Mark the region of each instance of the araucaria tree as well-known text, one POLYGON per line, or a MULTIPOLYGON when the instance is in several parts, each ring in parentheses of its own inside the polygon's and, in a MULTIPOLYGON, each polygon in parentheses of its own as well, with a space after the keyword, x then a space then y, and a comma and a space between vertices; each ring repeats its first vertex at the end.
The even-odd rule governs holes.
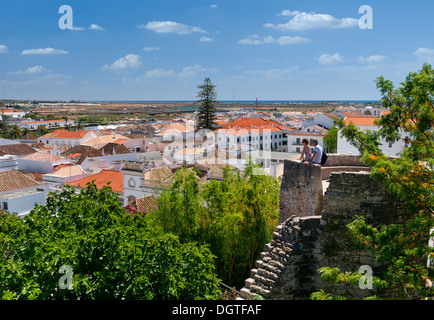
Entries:
POLYGON ((215 90, 215 86, 212 82, 210 78, 206 77, 202 84, 196 87, 200 90, 197 97, 199 98, 200 108, 199 106, 196 122, 196 130, 205 129, 213 130, 217 129, 216 122, 215 124, 216 116, 217 94, 215 90))
MULTIPOLYGON (((378 181, 382 181, 389 192, 405 204, 408 214, 404 223, 374 226, 367 224, 365 219, 358 218, 348 226, 353 239, 362 249, 371 249, 376 255, 377 261, 385 265, 385 272, 374 276, 374 286, 399 292, 399 299, 421 299, 434 296, 434 289, 432 283, 434 279, 434 247, 429 245, 429 238, 433 236, 432 232, 434 224, 434 71, 431 65, 424 64, 419 72, 411 72, 399 89, 395 88, 392 82, 381 77, 377 77, 376 84, 382 95, 382 105, 391 112, 378 119, 377 124, 381 128, 377 131, 361 131, 351 124, 346 126, 342 121, 337 121, 342 135, 358 148, 364 162, 371 168, 371 176, 378 181), (403 139, 408 147, 403 150, 397 158, 390 158, 381 151, 380 137, 391 144, 403 139)), ((323 268, 322 272, 324 277, 335 282, 353 282, 357 284, 360 277, 354 274, 341 273, 335 268, 323 268)), ((389 290, 380 291, 380 296, 386 298, 397 298, 388 294, 389 290)), ((316 293, 313 298, 333 298, 330 296, 316 293)))

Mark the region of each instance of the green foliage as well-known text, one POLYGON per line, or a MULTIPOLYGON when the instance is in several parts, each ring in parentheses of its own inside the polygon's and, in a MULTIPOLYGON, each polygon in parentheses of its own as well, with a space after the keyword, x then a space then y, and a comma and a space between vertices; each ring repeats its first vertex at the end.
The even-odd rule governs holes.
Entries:
POLYGON ((196 121, 197 122, 196 127, 197 130, 201 129, 205 129, 214 130, 218 128, 215 123, 216 117, 217 94, 215 90, 215 86, 212 82, 210 78, 205 78, 202 84, 196 87, 201 90, 198 92, 198 96, 200 105, 196 121))
POLYGON ((128 213, 108 186, 99 191, 95 185, 91 184, 77 195, 72 188, 66 188, 59 195, 52 194, 48 197, 46 206, 36 206, 29 216, 22 220, 10 214, 0 213, 0 277, 1 281, 0 294, 1 299, 39 299, 43 300, 58 299, 78 300, 91 299, 138 299, 215 299, 221 295, 213 261, 213 256, 207 247, 189 243, 180 244, 176 237, 164 234, 149 227, 145 216, 128 213), (71 290, 60 289, 59 282, 63 274, 59 274, 59 268, 64 265, 71 266, 73 274, 73 286, 71 290))
POLYGON ((181 242, 196 241, 202 244, 208 244, 212 252, 217 258, 215 263, 219 277, 226 283, 232 286, 242 286, 244 282, 265 244, 271 240, 273 232, 278 223, 279 205, 279 185, 278 180, 266 175, 253 175, 253 169, 259 166, 249 163, 243 174, 226 168, 224 172, 224 179, 220 181, 213 180, 200 187, 198 177, 190 170, 181 170, 177 172, 174 184, 168 192, 164 192, 159 198, 159 210, 151 215, 155 224, 161 226, 165 232, 169 232, 179 236, 181 242))
POLYGON ((334 127, 331 127, 327 134, 324 137, 324 144, 328 151, 328 153, 336 153, 337 151, 338 130, 338 129, 336 126, 332 126, 334 127))
POLYGON ((427 267, 427 261, 434 258, 434 248, 427 246, 431 231, 434 226, 434 110, 433 106, 434 96, 434 71, 430 65, 424 64, 419 72, 411 72, 399 89, 395 89, 391 81, 385 80, 382 76, 377 78, 376 84, 382 95, 382 105, 391 112, 381 117, 376 123, 380 128, 377 132, 360 130, 352 124, 345 125, 342 120, 335 122, 341 132, 359 151, 362 156, 361 160, 371 168, 371 176, 384 184, 388 191, 403 203, 408 213, 402 222, 389 225, 369 226, 364 219, 359 218, 348 226, 353 240, 360 248, 372 250, 377 256, 377 261, 385 264, 387 270, 380 276, 387 284, 382 288, 398 289, 402 299, 416 299, 434 296, 434 288, 427 285, 429 279, 434 279, 434 269, 427 267), (380 138, 393 143, 403 139, 408 145, 397 158, 386 157, 380 148, 380 138))

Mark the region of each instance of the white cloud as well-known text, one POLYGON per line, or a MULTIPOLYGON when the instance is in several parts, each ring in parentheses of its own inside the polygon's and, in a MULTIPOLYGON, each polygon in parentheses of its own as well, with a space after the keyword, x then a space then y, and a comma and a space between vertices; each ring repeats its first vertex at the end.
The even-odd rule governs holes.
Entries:
POLYGON ((287 23, 281 24, 276 24, 268 23, 264 25, 264 27, 271 28, 283 31, 297 31, 319 29, 327 29, 350 28, 355 27, 359 25, 359 20, 352 18, 346 18, 338 19, 328 14, 320 14, 301 12, 296 11, 284 10, 279 15, 293 17, 287 23))
POLYGON ((158 47, 146 47, 142 49, 146 52, 156 51, 158 51, 161 49, 158 47))
POLYGON ((341 62, 343 61, 343 57, 340 54, 336 53, 332 55, 328 54, 321 54, 319 58, 318 57, 318 62, 322 65, 328 65, 341 62))
POLYGON ((188 66, 184 68, 183 69, 179 74, 179 76, 184 77, 191 77, 196 75, 199 73, 201 73, 209 71, 209 70, 201 65, 196 65, 192 66, 188 66))
POLYGON ((22 51, 22 55, 51 55, 68 54, 68 51, 56 49, 48 47, 48 48, 41 49, 43 48, 37 49, 32 49, 24 50, 22 51))
POLYGON ((8 53, 9 51, 8 47, 5 45, 0 45, 0 53, 8 53))
POLYGON ((106 30, 100 26, 96 24, 91 24, 89 28, 91 30, 96 30, 101 31, 106 30))
POLYGON ((73 27, 71 28, 70 29, 70 30, 77 31, 83 31, 86 29, 83 27, 73 27))
POLYGON ((173 76, 177 75, 176 74, 173 70, 168 70, 161 68, 157 68, 152 70, 147 71, 144 75, 145 78, 163 78, 173 76))
POLYGON ((210 42, 214 41, 214 39, 209 37, 204 36, 200 38, 199 41, 202 42, 210 42))
POLYGON ((138 26, 139 29, 146 29, 154 31, 158 33, 167 33, 186 34, 190 34, 195 32, 202 33, 209 33, 199 27, 188 26, 184 24, 173 21, 152 21, 143 26, 143 24, 138 26))
POLYGON ((271 44, 276 43, 281 45, 298 44, 306 43, 311 41, 310 39, 301 37, 299 36, 283 36, 279 38, 276 39, 271 36, 266 36, 268 37, 261 38, 257 35, 254 35, 247 38, 239 40, 238 43, 243 44, 250 45, 254 45, 271 44))
POLYGON ((209 6, 210 8, 215 9, 219 7, 215 4, 213 4, 209 6))
POLYGON ((414 52, 414 56, 415 55, 419 57, 425 57, 434 56, 434 49, 430 49, 425 47, 423 47, 418 49, 414 52))
POLYGON ((358 57, 357 60, 360 63, 365 64, 380 63, 386 60, 387 58, 386 56, 380 55, 373 55, 366 58, 364 57, 358 57))
POLYGON ((280 13, 276 15, 278 16, 295 16, 301 13, 300 11, 299 11, 284 10, 280 13))
POLYGON ((122 71, 128 68, 137 68, 141 66, 142 66, 141 60, 140 56, 134 54, 131 54, 119 59, 110 65, 103 65, 102 70, 118 71, 122 71))
POLYGON ((23 71, 9 72, 8 71, 7 75, 33 75, 45 73, 52 72, 51 70, 47 70, 44 66, 40 65, 38 65, 36 66, 27 68, 27 69, 23 71))

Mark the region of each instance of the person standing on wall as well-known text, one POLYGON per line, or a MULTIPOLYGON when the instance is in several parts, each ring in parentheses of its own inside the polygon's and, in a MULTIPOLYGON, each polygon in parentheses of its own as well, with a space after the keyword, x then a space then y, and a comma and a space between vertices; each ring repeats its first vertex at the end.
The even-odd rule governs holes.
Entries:
POLYGON ((311 160, 307 164, 312 163, 321 165, 323 152, 323 148, 318 144, 318 140, 317 139, 313 139, 312 138, 311 143, 314 148, 312 154, 311 160))

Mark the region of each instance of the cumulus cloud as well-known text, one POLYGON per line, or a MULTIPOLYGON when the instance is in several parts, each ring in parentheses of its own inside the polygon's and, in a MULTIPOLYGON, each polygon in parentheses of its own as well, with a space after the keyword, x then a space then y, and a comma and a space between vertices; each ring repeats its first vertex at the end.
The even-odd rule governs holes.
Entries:
POLYGON ((44 66, 40 65, 38 65, 36 66, 27 68, 27 69, 23 71, 9 72, 8 71, 7 75, 33 75, 51 72, 51 70, 47 70, 44 66))
POLYGON ((270 36, 269 36, 262 38, 257 35, 254 35, 247 38, 239 40, 238 43, 248 45, 255 45, 272 44, 276 43, 281 45, 298 44, 306 43, 311 41, 310 39, 301 37, 299 36, 283 36, 279 38, 275 39, 274 37, 270 36))
POLYGON ((143 24, 138 26, 139 29, 146 29, 151 30, 158 33, 166 33, 185 34, 189 34, 197 32, 200 33, 209 33, 199 27, 188 26, 184 24, 173 21, 152 21, 143 26, 143 24))
POLYGON ((0 53, 8 53, 9 51, 8 47, 5 45, 0 45, 0 53))
POLYGON ((332 55, 328 54, 321 54, 319 58, 318 57, 318 62, 322 65, 329 65, 342 62, 343 60, 343 56, 342 56, 338 53, 336 53, 332 55))
POLYGON ((418 49, 414 52, 414 56, 415 55, 419 57, 425 57, 434 56, 434 49, 426 48, 427 47, 422 47, 418 49))
POLYGON ((101 31, 106 30, 100 26, 96 24, 91 24, 89 28, 91 30, 96 30, 101 31))
POLYGON ((332 16, 328 14, 323 14, 309 13, 296 11, 284 10, 278 15, 285 16, 290 16, 291 18, 287 23, 279 24, 266 23, 264 27, 276 29, 282 31, 299 31, 319 29, 328 29, 351 28, 355 27, 359 25, 359 20, 352 18, 345 18, 339 19, 332 16))
POLYGON ((119 59, 110 65, 103 65, 102 70, 118 71, 122 71, 127 69, 130 68, 137 68, 141 66, 142 66, 141 57, 137 55, 133 54, 129 54, 129 55, 119 59))
POLYGON ((357 60, 359 63, 366 64, 379 63, 384 62, 387 58, 386 56, 380 55, 371 55, 373 56, 365 57, 358 57, 357 60))
POLYGON ((143 50, 146 52, 154 51, 158 51, 161 49, 158 47, 145 47, 143 50))
POLYGON ((214 39, 209 37, 204 36, 200 38, 199 41, 202 42, 210 42, 214 41, 214 39))
POLYGON ((209 6, 210 8, 215 9, 219 7, 215 4, 213 4, 209 6))
POLYGON ((33 49, 22 50, 22 55, 58 55, 63 54, 61 55, 68 54, 68 51, 56 49, 48 47, 47 48, 33 49))

